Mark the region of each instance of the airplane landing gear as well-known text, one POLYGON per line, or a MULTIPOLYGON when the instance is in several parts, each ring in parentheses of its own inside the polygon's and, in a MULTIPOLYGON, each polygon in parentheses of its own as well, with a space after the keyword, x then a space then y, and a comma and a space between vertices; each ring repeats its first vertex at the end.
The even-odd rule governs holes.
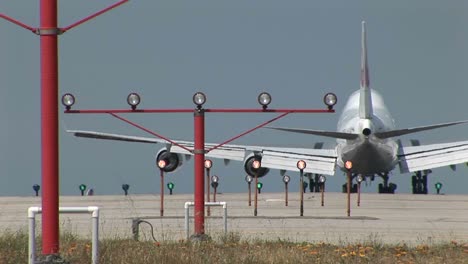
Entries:
POLYGON ((412 176, 412 190, 413 194, 426 194, 428 193, 427 182, 427 174, 423 175, 422 174, 419 170, 416 174, 412 176))
POLYGON ((383 183, 380 183, 378 186, 378 193, 385 193, 394 194, 396 189, 397 189, 397 185, 393 183, 388 183, 388 178, 389 178, 387 173, 379 175, 383 180, 383 183))

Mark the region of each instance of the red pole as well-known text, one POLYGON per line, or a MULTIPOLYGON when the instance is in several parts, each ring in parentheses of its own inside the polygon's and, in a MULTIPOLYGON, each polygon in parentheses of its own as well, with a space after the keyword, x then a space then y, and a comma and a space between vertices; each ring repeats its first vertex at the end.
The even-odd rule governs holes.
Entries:
MULTIPOLYGON (((208 167, 206 170, 206 201, 209 202, 210 202, 210 170, 208 167)), ((210 216, 210 208, 208 205, 207 210, 207 216, 210 216)))
POLYGON ((160 169, 160 215, 161 217, 164 216, 164 173, 163 169, 160 169))
POLYGON ((249 181, 248 186, 248 206, 251 206, 251 184, 249 181))
POLYGON ((288 206, 288 183, 285 183, 285 206, 288 206))
POLYGON ((41 48, 41 120, 42 168, 42 184, 43 188, 42 209, 42 228, 43 232, 42 241, 42 251, 43 255, 59 254, 59 216, 58 212, 59 204, 58 149, 58 54, 57 45, 58 39, 57 16, 57 0, 41 0, 40 5, 40 31, 39 29, 41 48))
POLYGON ((195 226, 194 228, 195 232, 194 236, 201 238, 205 233, 204 226, 205 222, 204 215, 204 168, 205 152, 204 145, 205 147, 204 124, 204 109, 196 109, 194 113, 194 172, 195 176, 194 181, 195 188, 194 193, 194 218, 195 226))
POLYGON ((351 208, 350 207, 350 201, 351 185, 351 170, 348 169, 347 174, 347 216, 350 217, 351 208))

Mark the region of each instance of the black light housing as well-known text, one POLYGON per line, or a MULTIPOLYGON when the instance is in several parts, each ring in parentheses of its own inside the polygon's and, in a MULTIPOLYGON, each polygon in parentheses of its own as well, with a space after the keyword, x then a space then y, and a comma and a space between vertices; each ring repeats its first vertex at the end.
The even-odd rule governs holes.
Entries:
POLYGON ((327 93, 324 97, 323 101, 327 106, 329 110, 332 110, 334 106, 337 102, 337 96, 333 93, 327 93))
POLYGON ((136 110, 136 108, 139 104, 141 100, 140 96, 136 93, 130 93, 127 98, 127 103, 131 106, 132 110, 136 110))
POLYGON ((272 99, 270 94, 266 92, 263 92, 259 94, 257 99, 258 99, 259 104, 262 105, 263 109, 266 109, 271 102, 272 99))
POLYGON ((253 180, 252 176, 248 175, 246 175, 245 180, 246 182, 250 184, 253 180))
POLYGON ((66 107, 66 110, 70 110, 71 108, 71 106, 73 106, 75 102, 75 98, 72 94, 68 93, 67 93, 63 95, 61 100, 62 104, 62 105, 66 107))
POLYGON ((128 194, 129 186, 130 188, 129 184, 122 184, 122 188, 124 192, 125 196, 129 195, 128 194))
POLYGON ((193 103, 198 106, 196 107, 199 109, 201 109, 203 105, 206 101, 206 96, 205 94, 201 92, 198 92, 193 95, 193 103))
POLYGON ((326 177, 324 175, 320 175, 319 180, 318 178, 319 182, 320 183, 325 183, 326 181, 326 177))
POLYGON ((290 179, 290 176, 286 175, 284 176, 283 177, 283 181, 285 184, 289 183, 290 179))
POLYGON ((219 177, 215 175, 213 175, 212 177, 211 175, 211 180, 212 182, 216 182, 216 184, 219 180, 219 177))

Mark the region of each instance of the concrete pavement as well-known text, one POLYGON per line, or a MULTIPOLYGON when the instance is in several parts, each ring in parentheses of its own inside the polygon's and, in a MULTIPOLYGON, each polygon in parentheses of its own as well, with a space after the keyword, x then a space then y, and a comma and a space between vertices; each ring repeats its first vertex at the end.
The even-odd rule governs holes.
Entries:
MULTIPOLYGON (((289 206, 285 206, 284 193, 263 193, 259 195, 257 218, 253 216, 254 207, 248 207, 247 194, 217 194, 217 201, 227 201, 228 213, 228 232, 247 240, 284 240, 302 242, 354 243, 359 242, 398 243, 416 244, 449 242, 453 240, 468 242, 468 195, 423 195, 401 194, 361 194, 361 207, 356 206, 356 194, 352 194, 351 205, 351 218, 346 215, 346 195, 341 193, 325 193, 325 206, 321 207, 321 198, 319 193, 304 193, 304 217, 299 217, 299 193, 289 193, 289 206)), ((146 220, 153 225, 156 240, 180 240, 185 238, 184 203, 193 200, 193 195, 185 194, 165 195, 164 217, 160 217, 160 195, 131 195, 125 196, 60 196, 60 206, 87 206, 91 205, 100 207, 100 238, 132 238, 132 219, 137 218, 146 220)), ((0 197, 0 229, 27 230, 27 207, 41 205, 41 197, 0 197)), ((91 215, 63 214, 60 218, 60 230, 91 238, 91 215)), ((206 233, 215 238, 223 235, 222 209, 214 206, 211 210, 211 216, 206 218, 206 233)), ((140 239, 151 239, 149 224, 140 223, 140 239)), ((37 221, 38 233, 41 228, 41 218, 39 215, 37 221)), ((190 218, 191 229, 193 233, 193 219, 190 218)))

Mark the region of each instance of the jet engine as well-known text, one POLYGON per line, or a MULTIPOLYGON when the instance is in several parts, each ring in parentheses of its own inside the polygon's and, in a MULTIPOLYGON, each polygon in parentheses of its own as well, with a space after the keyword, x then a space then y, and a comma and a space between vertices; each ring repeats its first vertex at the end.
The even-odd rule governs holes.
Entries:
POLYGON ((157 153, 156 158, 156 165, 160 160, 164 160, 166 161, 166 165, 163 169, 164 172, 172 172, 182 165, 183 161, 183 159, 182 155, 176 153, 172 153, 170 152, 165 148, 163 148, 157 153))
POLYGON ((262 177, 266 175, 269 171, 269 169, 267 168, 261 167, 258 169, 253 168, 253 162, 254 160, 258 160, 261 161, 262 157, 258 155, 252 154, 245 159, 244 166, 245 172, 249 175, 253 177, 255 177, 255 175, 258 177, 262 177))

